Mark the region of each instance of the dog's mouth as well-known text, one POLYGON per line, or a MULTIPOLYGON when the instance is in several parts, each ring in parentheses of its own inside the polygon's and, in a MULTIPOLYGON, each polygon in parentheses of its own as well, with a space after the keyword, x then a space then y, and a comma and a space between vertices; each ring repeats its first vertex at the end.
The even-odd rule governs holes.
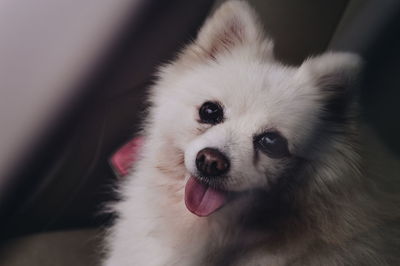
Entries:
POLYGON ((208 184, 199 180, 199 179, 191 175, 186 184, 185 189, 185 203, 188 210, 196 215, 201 217, 205 217, 210 215, 215 212, 221 208, 227 203, 230 193, 227 191, 212 187, 208 184))
POLYGON ((252 202, 247 209, 248 212, 254 212, 258 214, 263 213, 269 214, 268 219, 272 217, 271 213, 278 215, 282 213, 281 207, 287 203, 285 198, 281 198, 281 195, 285 195, 285 186, 281 184, 275 184, 274 187, 259 187, 237 191, 229 190, 222 184, 214 183, 209 181, 208 178, 199 177, 191 175, 185 186, 185 192, 184 194, 185 204, 188 210, 199 217, 208 217, 233 201, 237 200, 244 197, 252 202))

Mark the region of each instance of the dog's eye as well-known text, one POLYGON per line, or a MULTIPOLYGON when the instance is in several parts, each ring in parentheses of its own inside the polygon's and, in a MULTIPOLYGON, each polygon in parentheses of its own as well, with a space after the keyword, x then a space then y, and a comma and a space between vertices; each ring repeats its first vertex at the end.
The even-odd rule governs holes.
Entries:
POLYGON ((287 140, 277 132, 268 132, 263 134, 256 137, 254 141, 255 146, 270 157, 273 158, 281 158, 289 155, 288 146, 287 140))
POLYGON ((223 110, 220 104, 213 102, 206 102, 200 107, 199 112, 200 119, 202 123, 213 124, 217 124, 223 121, 223 110))

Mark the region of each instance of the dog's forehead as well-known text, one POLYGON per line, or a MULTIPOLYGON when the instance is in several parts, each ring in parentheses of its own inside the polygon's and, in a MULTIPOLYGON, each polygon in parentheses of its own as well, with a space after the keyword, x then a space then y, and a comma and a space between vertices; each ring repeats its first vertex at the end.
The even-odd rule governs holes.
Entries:
POLYGON ((284 111, 288 109, 293 110, 298 108, 297 112, 301 112, 304 105, 308 102, 312 101, 312 92, 310 89, 311 85, 306 82, 297 75, 297 69, 294 67, 287 67, 277 63, 254 61, 237 62, 228 60, 225 62, 209 67, 203 72, 202 76, 201 90, 205 90, 211 98, 219 101, 233 112, 242 113, 248 112, 254 114, 261 112, 267 113, 284 111))
POLYGON ((301 134, 297 133, 293 136, 294 132, 309 132, 315 123, 320 108, 317 101, 318 95, 312 85, 305 78, 298 75, 298 69, 294 67, 287 67, 280 64, 248 61, 244 62, 236 62, 228 60, 226 62, 205 67, 196 74, 199 82, 190 91, 203 101, 214 100, 219 101, 225 107, 227 117, 230 122, 238 121, 242 127, 252 128, 256 127, 258 131, 270 127, 276 128, 287 136, 294 139, 302 138, 301 134))

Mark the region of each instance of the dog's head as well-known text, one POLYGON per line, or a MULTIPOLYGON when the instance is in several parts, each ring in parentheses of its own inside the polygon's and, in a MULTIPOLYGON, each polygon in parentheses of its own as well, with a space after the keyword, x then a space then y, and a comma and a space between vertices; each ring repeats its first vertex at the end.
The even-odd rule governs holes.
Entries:
POLYGON ((300 66, 285 66, 274 59, 272 41, 266 37, 254 13, 246 3, 232 0, 219 8, 212 17, 207 20, 194 42, 184 49, 175 62, 163 68, 160 73, 160 80, 153 92, 153 109, 154 133, 163 147, 168 147, 168 152, 158 151, 165 154, 163 160, 167 162, 182 153, 184 157, 182 164, 170 163, 166 167, 181 167, 189 178, 186 187, 186 204, 191 211, 201 216, 207 216, 226 203, 225 193, 238 193, 262 188, 267 191, 282 179, 295 175, 302 165, 324 159, 324 154, 334 151, 343 139, 351 115, 352 97, 351 86, 353 78, 358 70, 360 61, 357 56, 346 53, 329 53, 308 59, 300 66))

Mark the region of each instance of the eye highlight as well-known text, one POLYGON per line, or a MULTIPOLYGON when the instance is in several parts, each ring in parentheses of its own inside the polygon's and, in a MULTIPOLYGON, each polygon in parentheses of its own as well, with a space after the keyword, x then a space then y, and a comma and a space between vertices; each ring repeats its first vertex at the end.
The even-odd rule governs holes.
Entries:
POLYGON ((283 137, 280 133, 271 131, 273 132, 267 132, 260 135, 254 138, 254 144, 256 148, 260 150, 264 153, 271 158, 280 158, 285 157, 290 155, 288 148, 288 144, 286 138, 283 137))
POLYGON ((214 125, 222 122, 224 117, 223 109, 219 103, 207 101, 208 102, 203 103, 199 110, 199 116, 202 123, 205 123, 214 125))

